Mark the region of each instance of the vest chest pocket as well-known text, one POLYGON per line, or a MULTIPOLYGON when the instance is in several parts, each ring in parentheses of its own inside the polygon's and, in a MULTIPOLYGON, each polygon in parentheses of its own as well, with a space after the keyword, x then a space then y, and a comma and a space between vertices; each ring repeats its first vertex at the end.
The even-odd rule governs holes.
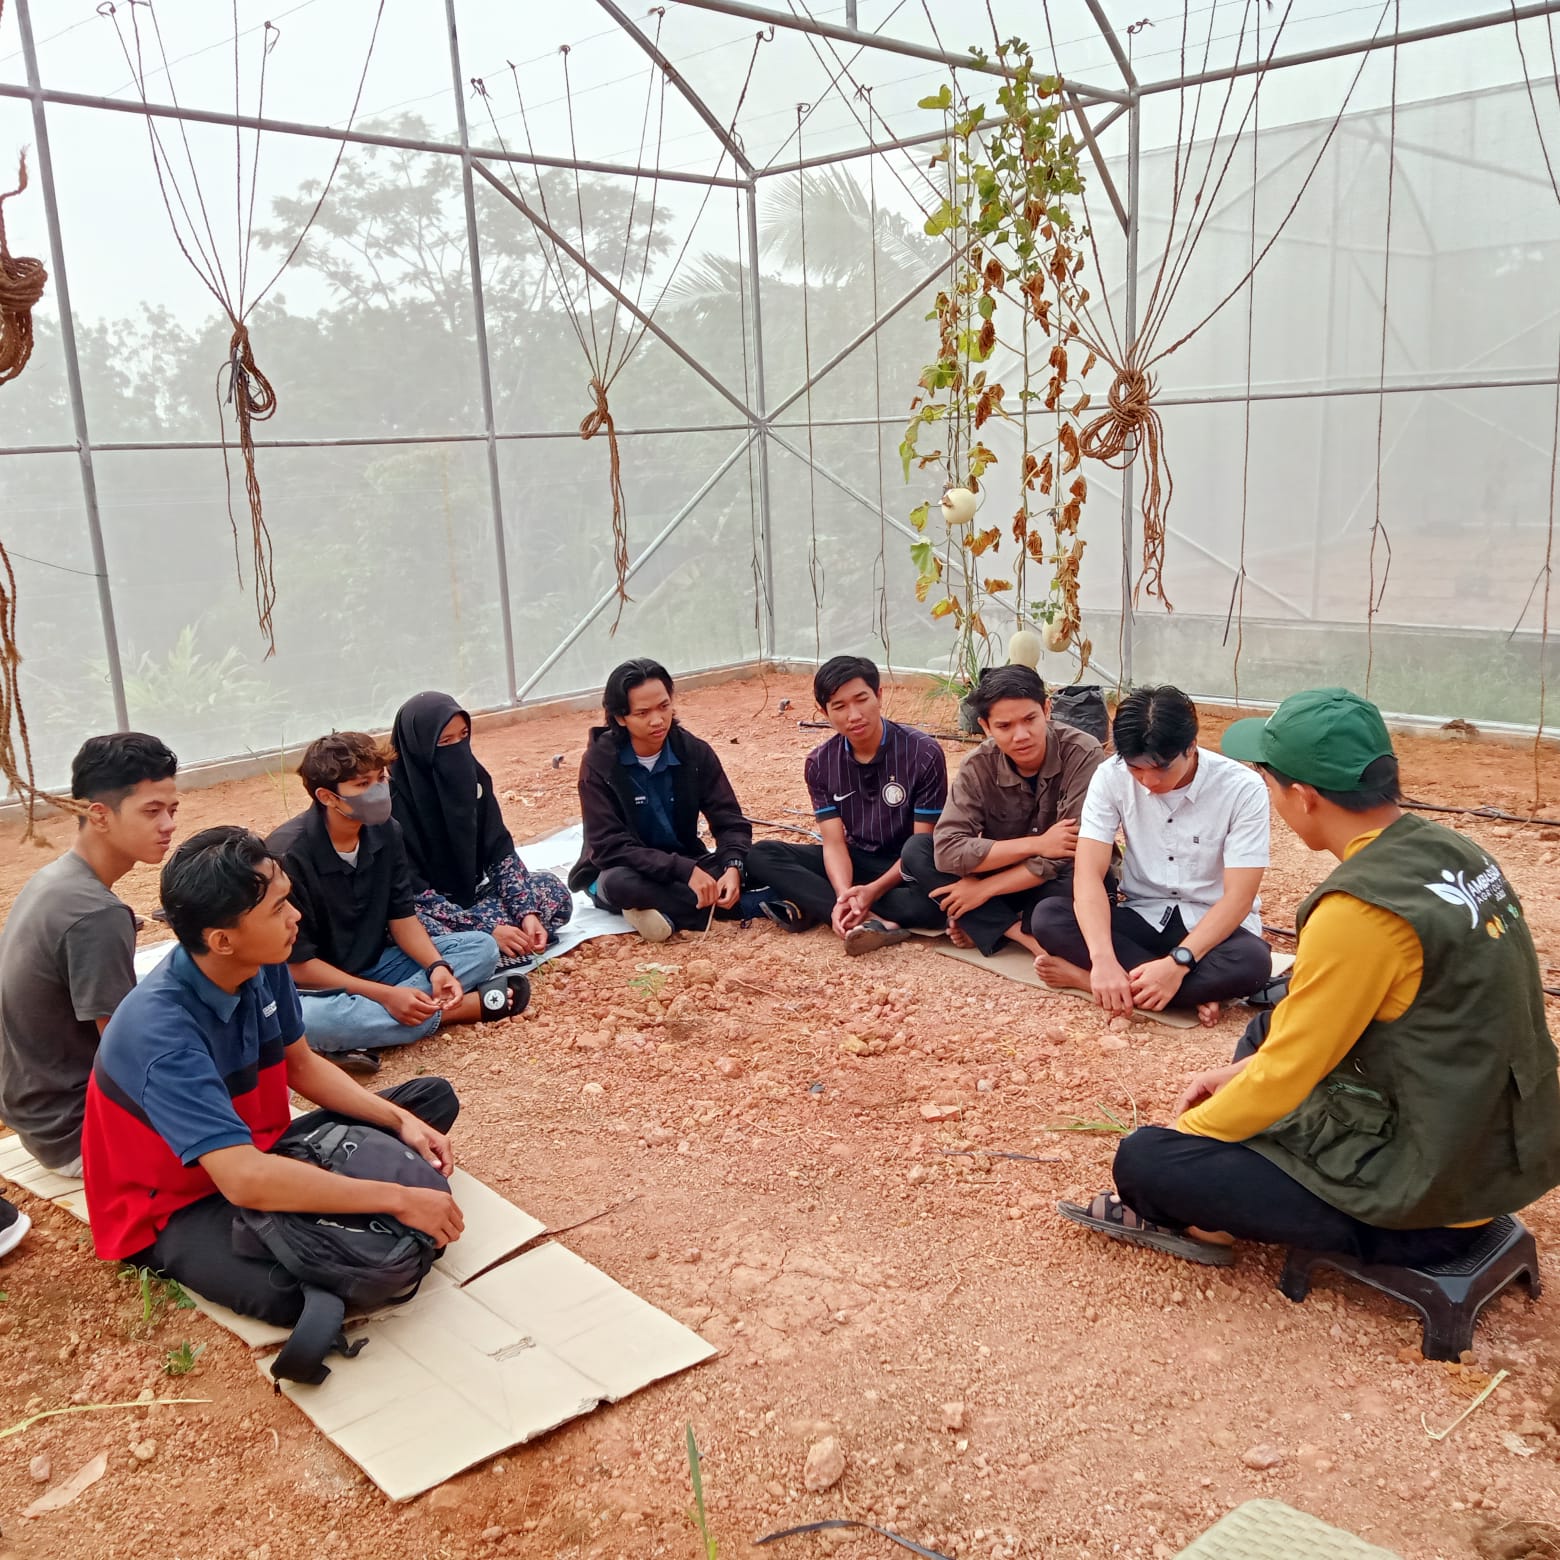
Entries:
POLYGON ((1396 1109, 1390 1100, 1374 1088, 1334 1077, 1325 1086, 1311 1113, 1309 1140, 1301 1151, 1327 1178, 1342 1183, 1357 1183, 1367 1164, 1396 1134, 1396 1109))

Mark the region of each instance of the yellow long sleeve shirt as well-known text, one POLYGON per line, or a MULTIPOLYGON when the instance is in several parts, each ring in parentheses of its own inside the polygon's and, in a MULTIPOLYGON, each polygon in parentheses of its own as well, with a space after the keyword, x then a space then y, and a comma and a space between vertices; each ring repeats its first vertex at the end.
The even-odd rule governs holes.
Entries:
MULTIPOLYGON (((1240 1072, 1213 1096, 1182 1115, 1176 1125, 1183 1132, 1234 1142, 1250 1138, 1291 1112, 1342 1061, 1371 1021, 1400 1018, 1417 996, 1423 973, 1423 951, 1416 933, 1401 917, 1343 893, 1330 893, 1319 902, 1307 922, 1298 944, 1289 993, 1274 1011, 1269 1036, 1240 1072)), ((1369 831, 1349 842, 1345 860, 1374 840, 1380 831, 1369 831)))

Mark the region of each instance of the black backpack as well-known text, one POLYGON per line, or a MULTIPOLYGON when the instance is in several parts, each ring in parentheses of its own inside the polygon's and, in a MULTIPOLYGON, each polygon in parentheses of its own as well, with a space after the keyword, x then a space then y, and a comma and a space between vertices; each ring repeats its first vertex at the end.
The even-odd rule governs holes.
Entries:
MULTIPOLYGON (((353 1358, 368 1340, 347 1344, 342 1326, 348 1308, 358 1313, 410 1300, 442 1250, 430 1237, 389 1215, 295 1213, 236 1209, 233 1242, 239 1254, 274 1260, 298 1281, 304 1292, 304 1309, 288 1341, 271 1366, 272 1377, 317 1385, 330 1373, 322 1360, 331 1351, 353 1358)), ((392 1134, 371 1124, 318 1116, 301 1118, 276 1143, 271 1151, 353 1178, 449 1191, 448 1179, 392 1134)))

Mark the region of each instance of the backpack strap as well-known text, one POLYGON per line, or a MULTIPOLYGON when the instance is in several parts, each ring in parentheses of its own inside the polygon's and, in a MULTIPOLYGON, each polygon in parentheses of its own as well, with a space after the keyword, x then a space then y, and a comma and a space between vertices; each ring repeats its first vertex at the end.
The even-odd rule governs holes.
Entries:
POLYGON ((275 1357, 269 1371, 273 1378, 317 1386, 329 1375, 331 1369, 323 1363, 326 1355, 333 1352, 347 1358, 354 1358, 368 1342, 367 1337, 348 1344, 343 1328, 345 1305, 339 1295, 305 1284, 303 1310, 287 1342, 275 1357))

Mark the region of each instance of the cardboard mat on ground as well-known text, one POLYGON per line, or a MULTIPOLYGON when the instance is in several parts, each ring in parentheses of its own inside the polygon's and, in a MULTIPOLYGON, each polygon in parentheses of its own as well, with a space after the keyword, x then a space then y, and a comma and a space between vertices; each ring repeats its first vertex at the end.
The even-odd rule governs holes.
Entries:
MULTIPOLYGON (((1051 996, 1068 998, 1093 1003, 1091 993, 1050 987, 1034 971, 1033 956, 1017 944, 1007 943, 989 958, 976 949, 960 949, 943 937, 939 937, 932 944, 935 951, 986 971, 1033 987, 1051 996)), ((1177 1028, 1195 1028, 1198 1021, 1194 1013, 1179 1011, 1151 1012, 1139 1009, 1136 1016, 1177 1028)), ((1293 966, 1293 954, 1275 953, 1273 957, 1273 976, 1277 977, 1293 966)))
MULTIPOLYGON (((353 1360, 338 1360, 321 1387, 282 1383, 285 1394, 390 1498, 403 1501, 552 1428, 708 1358, 717 1351, 700 1337, 554 1241, 521 1250, 546 1232, 545 1225, 457 1167, 450 1184, 465 1217, 465 1233, 445 1253, 413 1300, 349 1323, 350 1337, 368 1337, 370 1346, 353 1360)), ((82 1183, 40 1167, 13 1134, 0 1140, 0 1177, 86 1220, 82 1183)), ((288 1330, 235 1313, 190 1291, 197 1307, 255 1351, 257 1368, 268 1382, 271 1354, 288 1338, 288 1330)))

